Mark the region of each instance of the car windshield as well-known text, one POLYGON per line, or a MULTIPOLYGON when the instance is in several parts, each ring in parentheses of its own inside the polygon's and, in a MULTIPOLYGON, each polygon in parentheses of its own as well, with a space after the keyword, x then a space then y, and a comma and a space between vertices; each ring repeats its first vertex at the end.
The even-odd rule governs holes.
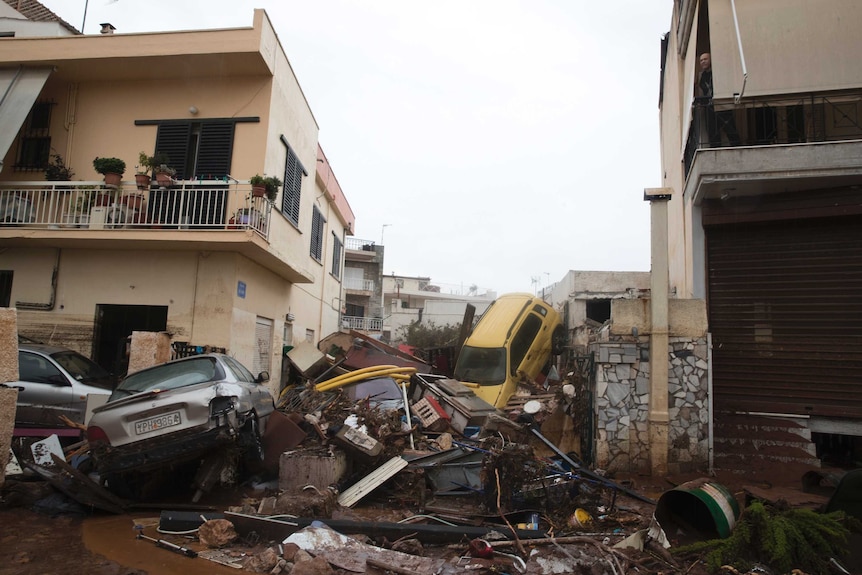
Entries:
POLYGON ((105 369, 86 357, 76 352, 70 350, 66 351, 57 352, 51 355, 52 359, 78 381, 90 385, 108 390, 112 389, 113 379, 105 369))
POLYGON ((111 396, 110 400, 144 391, 157 389, 162 390, 173 389, 221 379, 222 375, 214 358, 210 357, 201 357, 187 360, 168 363, 138 372, 130 375, 123 380, 111 396))
POLYGON ((367 398, 375 401, 392 400, 402 400, 402 395, 401 388, 395 383, 395 379, 388 377, 367 380, 350 385, 344 387, 344 391, 349 398, 355 401, 363 400, 367 398))
POLYGON ((460 351, 453 377, 458 380, 483 385, 496 385, 504 383, 506 376, 506 366, 507 360, 505 348, 482 348, 464 345, 460 351))

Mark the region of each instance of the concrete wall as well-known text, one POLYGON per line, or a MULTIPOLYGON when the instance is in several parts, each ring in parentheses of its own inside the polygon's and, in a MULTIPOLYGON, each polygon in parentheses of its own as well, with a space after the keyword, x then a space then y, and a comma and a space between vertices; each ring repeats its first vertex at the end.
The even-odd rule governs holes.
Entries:
MULTIPOLYGON (((611 471, 650 473, 649 411, 650 367, 654 355, 649 348, 648 325, 649 300, 620 300, 613 302, 611 327, 606 325, 590 348, 596 360, 595 406, 596 410, 596 466, 611 471), (637 335, 632 334, 632 327, 638 328, 637 335)), ((668 361, 668 393, 669 435, 668 470, 673 473, 703 470, 708 466, 709 397, 708 388, 710 358, 705 327, 705 302, 698 300, 669 300, 670 335, 668 348, 661 353, 661 361, 668 361)))
POLYGON ((571 270, 548 290, 547 301, 563 315, 569 332, 570 344, 577 350, 586 351, 593 328, 587 324, 587 305, 589 301, 604 300, 615 300, 637 298, 650 289, 650 272, 633 272, 583 271, 571 270))

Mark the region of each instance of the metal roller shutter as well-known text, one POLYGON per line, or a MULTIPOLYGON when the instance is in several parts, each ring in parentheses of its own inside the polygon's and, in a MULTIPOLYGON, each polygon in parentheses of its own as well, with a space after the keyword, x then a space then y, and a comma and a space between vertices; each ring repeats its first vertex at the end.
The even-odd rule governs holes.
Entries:
POLYGON ((776 222, 751 222, 707 227, 709 321, 714 343, 713 383, 717 409, 850 417, 862 417, 862 215, 776 222))

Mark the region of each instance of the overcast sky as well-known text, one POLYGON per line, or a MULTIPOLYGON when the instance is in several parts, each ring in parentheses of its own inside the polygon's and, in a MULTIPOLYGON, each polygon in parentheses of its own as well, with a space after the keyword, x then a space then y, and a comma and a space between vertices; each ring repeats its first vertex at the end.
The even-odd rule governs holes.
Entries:
MULTIPOLYGON (((562 279, 568 270, 649 271, 649 205, 643 201, 643 188, 660 186, 658 103, 661 37, 670 27, 672 0, 618 0, 614 2, 577 0, 88 0, 85 33, 96 34, 102 21, 114 24, 118 33, 251 26, 254 8, 266 9, 320 127, 320 142, 356 216, 356 237, 385 245, 385 274, 429 277, 449 292, 474 285, 483 290, 534 292, 562 279)), ((40 0, 79 30, 84 20, 85 0, 40 0)))

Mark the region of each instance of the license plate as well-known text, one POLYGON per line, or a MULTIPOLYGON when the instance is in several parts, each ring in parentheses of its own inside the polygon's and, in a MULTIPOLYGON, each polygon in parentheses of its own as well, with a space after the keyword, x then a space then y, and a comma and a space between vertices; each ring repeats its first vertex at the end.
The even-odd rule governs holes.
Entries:
POLYGON ((139 421, 135 423, 135 430, 136 434, 143 434, 155 431, 172 426, 180 425, 181 421, 180 412, 172 412, 166 414, 139 421))

